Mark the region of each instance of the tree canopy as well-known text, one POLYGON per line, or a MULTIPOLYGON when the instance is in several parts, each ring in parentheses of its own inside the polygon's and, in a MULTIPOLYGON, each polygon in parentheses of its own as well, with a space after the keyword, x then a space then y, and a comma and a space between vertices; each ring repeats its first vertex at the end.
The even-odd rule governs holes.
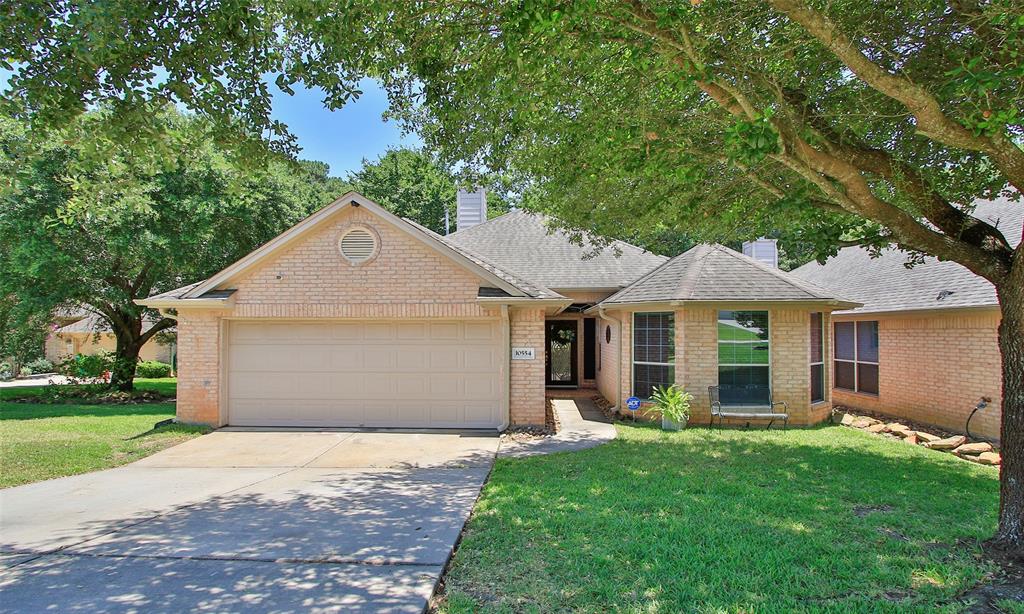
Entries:
POLYGON ((0 173, 9 183, 0 194, 0 297, 6 297, 7 329, 36 330, 58 307, 75 308, 81 305, 101 316, 118 338, 118 353, 130 363, 132 373, 138 349, 152 336, 175 325, 174 319, 139 307, 132 301, 207 277, 273 237, 344 191, 344 184, 328 177, 326 164, 273 159, 261 170, 233 164, 227 154, 208 141, 203 121, 162 110, 167 135, 159 152, 147 157, 113 146, 103 158, 83 154, 106 129, 107 112, 88 113, 43 144, 31 143, 25 127, 14 120, 0 119, 0 173), (142 319, 147 313, 155 324, 145 332, 142 319))
MULTIPOLYGON (((397 215, 411 219, 440 234, 445 234, 445 215, 447 211, 451 231, 455 229, 456 218, 455 214, 456 194, 461 181, 459 175, 440 162, 437 157, 422 149, 399 148, 390 150, 374 161, 364 159, 362 167, 348 176, 347 181, 354 189, 397 215)), ((488 189, 488 213, 492 216, 508 211, 508 202, 502 194, 502 183, 493 177, 477 177, 476 183, 488 189)))

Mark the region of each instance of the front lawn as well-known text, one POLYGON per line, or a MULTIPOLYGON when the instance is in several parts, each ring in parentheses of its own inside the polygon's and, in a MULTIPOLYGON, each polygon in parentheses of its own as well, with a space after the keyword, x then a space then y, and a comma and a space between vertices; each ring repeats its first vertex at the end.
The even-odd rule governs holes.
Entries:
MULTIPOLYGON (((0 402, 0 488, 117 466, 136 460, 206 432, 207 428, 178 425, 170 425, 153 430, 154 423, 173 417, 175 408, 173 403, 94 405, 65 403, 51 404, 0 402)), ((164 380, 136 381, 137 385, 158 387, 168 394, 174 394, 174 379, 164 380)), ((39 387, 4 389, 4 392, 31 393, 39 387)))
MULTIPOLYGON (((67 390, 77 387, 73 385, 58 385, 54 386, 44 385, 37 386, 23 386, 0 388, 0 401, 38 397, 48 390, 67 390)), ((166 397, 173 397, 176 392, 176 378, 156 378, 152 379, 142 378, 135 378, 134 383, 137 392, 152 391, 166 397)))
POLYGON ((785 432, 693 429, 668 434, 651 427, 618 425, 618 440, 584 452, 497 462, 451 564, 439 608, 442 612, 509 611, 750 612, 959 610, 954 598, 980 581, 992 567, 981 558, 979 543, 995 532, 998 501, 998 472, 946 455, 839 426, 785 432))

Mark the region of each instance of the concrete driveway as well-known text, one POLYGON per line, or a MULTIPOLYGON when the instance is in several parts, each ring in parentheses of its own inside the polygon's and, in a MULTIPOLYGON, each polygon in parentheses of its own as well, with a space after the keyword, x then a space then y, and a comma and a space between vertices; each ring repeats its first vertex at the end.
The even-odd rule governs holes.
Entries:
POLYGON ((355 611, 422 612, 491 467, 499 441, 497 437, 453 434, 245 431, 226 429, 196 439, 121 468, 0 490, 0 611, 115 611, 119 612, 242 611, 355 611))

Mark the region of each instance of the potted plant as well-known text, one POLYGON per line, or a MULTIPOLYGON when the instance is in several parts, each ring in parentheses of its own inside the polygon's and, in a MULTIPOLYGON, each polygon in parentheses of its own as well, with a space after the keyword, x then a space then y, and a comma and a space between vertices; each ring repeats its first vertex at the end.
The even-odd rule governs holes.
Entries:
POLYGON ((662 414, 662 429, 672 431, 677 431, 686 426, 690 413, 690 404, 693 398, 691 394, 685 391, 683 387, 673 385, 666 387, 655 387, 651 399, 655 405, 655 411, 662 414))

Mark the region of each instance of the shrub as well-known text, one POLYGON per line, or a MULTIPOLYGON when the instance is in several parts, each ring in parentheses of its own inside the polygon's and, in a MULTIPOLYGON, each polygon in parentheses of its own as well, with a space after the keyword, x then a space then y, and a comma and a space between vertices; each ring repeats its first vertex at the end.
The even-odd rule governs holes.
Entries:
POLYGON ((52 373, 54 369, 53 363, 44 358, 39 358, 29 362, 22 366, 21 373, 23 376, 46 373, 52 373))
POLYGON ((151 378, 165 378, 171 376, 171 365, 157 361, 143 361, 137 364, 136 373, 136 377, 151 378))
POLYGON ((656 387, 651 397, 655 404, 655 409, 670 421, 677 423, 688 421, 690 414, 690 406, 693 396, 680 386, 673 385, 666 387, 656 387))
POLYGON ((0 362, 0 381, 8 380, 14 378, 13 367, 10 363, 6 362, 0 362))
POLYGON ((106 375, 112 368, 114 361, 113 355, 108 352, 100 352, 96 354, 88 355, 77 354, 65 360, 57 366, 57 372, 77 382, 83 380, 94 381, 98 379, 106 379, 106 375))

